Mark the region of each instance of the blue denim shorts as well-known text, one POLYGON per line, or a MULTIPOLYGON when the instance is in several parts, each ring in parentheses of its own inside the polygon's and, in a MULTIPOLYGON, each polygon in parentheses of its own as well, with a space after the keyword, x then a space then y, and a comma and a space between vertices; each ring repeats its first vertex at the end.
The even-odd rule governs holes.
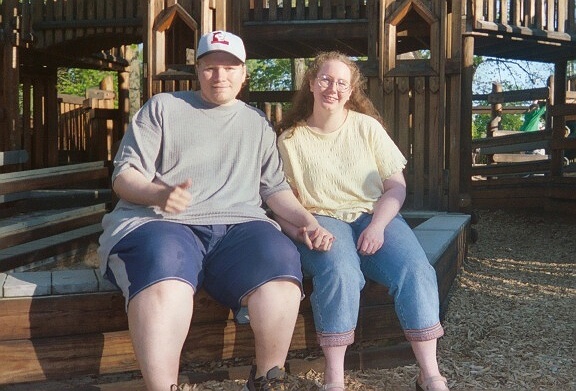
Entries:
POLYGON ((299 253, 291 240, 269 223, 264 221, 255 221, 231 225, 186 225, 172 222, 152 221, 139 227, 130 233, 113 247, 105 276, 120 288, 126 298, 127 302, 144 289, 160 281, 171 279, 180 280, 192 286, 196 293, 202 287, 216 300, 237 313, 243 298, 249 293, 265 283, 278 278, 293 280, 302 288, 302 275, 299 253))

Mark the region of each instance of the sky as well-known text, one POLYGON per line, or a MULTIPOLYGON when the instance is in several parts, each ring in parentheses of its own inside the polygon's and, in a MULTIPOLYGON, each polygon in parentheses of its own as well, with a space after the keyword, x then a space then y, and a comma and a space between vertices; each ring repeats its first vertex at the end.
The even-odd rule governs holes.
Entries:
POLYGON ((491 92, 493 82, 500 82, 503 86, 504 90, 537 88, 546 87, 548 77, 554 73, 554 65, 550 63, 531 62, 525 61, 500 59, 488 57, 484 57, 484 62, 479 65, 476 71, 473 83, 473 94, 482 94, 491 92))

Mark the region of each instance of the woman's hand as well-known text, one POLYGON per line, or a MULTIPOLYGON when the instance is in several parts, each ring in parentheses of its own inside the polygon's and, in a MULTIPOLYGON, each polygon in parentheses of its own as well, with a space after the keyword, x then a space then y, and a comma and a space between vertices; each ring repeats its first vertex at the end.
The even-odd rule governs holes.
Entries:
POLYGON ((357 244, 357 248, 358 252, 362 255, 372 255, 381 248, 384 242, 384 229, 379 227, 374 224, 369 224, 364 230, 361 234, 358 240, 357 244))

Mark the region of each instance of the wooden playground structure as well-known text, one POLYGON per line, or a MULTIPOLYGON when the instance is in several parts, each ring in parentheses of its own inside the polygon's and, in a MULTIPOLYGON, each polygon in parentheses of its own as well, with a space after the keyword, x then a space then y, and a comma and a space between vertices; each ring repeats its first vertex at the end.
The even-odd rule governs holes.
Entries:
MULTIPOLYGON (((81 252, 97 243, 100 219, 113 202, 108 181, 112 151, 128 125, 130 64, 126 57, 128 45, 142 44, 144 53, 142 96, 144 100, 159 92, 197 89, 193 57, 199 36, 214 29, 230 30, 244 39, 249 59, 290 58, 296 64, 322 50, 338 50, 360 59, 359 63, 367 79, 367 91, 382 114, 392 137, 409 160, 405 173, 409 191, 404 210, 419 223, 440 214, 465 212, 484 207, 537 207, 570 210, 576 202, 576 179, 564 163, 564 151, 576 149, 576 140, 565 137, 566 122, 576 120, 576 105, 568 73, 568 62, 576 60, 576 12, 574 0, 107 0, 0 0, 0 273, 13 271, 50 257, 81 252), (548 126, 543 132, 499 137, 477 142, 472 140, 474 55, 554 63, 554 80, 543 90, 516 95, 498 91, 484 97, 492 106, 494 119, 504 102, 539 99, 547 99, 548 126), (103 87, 82 99, 59 96, 56 86, 58 68, 90 68, 118 73, 118 97, 103 87), (535 143, 547 147, 546 161, 472 163, 472 154, 481 151, 489 155, 522 150, 535 143), (424 49, 429 58, 411 58, 405 54, 424 49)), ((80 373, 108 373, 136 369, 119 293, 102 290, 100 284, 95 293, 0 299, 0 362, 14 361, 0 370, 0 384, 36 381, 80 373), (57 313, 69 321, 51 321, 57 313), (75 360, 70 360, 69 352, 79 349, 75 360)), ((195 347, 184 352, 185 359, 208 360, 251 354, 249 329, 235 324, 227 312, 203 295, 198 300, 208 309, 204 318, 193 319, 206 334, 192 337, 195 347)), ((374 300, 382 288, 374 285, 365 292, 361 323, 372 326, 361 329, 360 340, 402 338, 389 301, 374 300)), ((449 231, 434 252, 443 301, 466 252, 469 220, 449 231)), ((293 92, 244 90, 242 99, 273 112, 270 104, 289 101, 293 92)), ((312 347, 311 317, 305 306, 295 334, 294 349, 312 347)), ((358 360, 368 365, 367 355, 358 360)), ((431 230, 447 231, 442 226, 431 230)))

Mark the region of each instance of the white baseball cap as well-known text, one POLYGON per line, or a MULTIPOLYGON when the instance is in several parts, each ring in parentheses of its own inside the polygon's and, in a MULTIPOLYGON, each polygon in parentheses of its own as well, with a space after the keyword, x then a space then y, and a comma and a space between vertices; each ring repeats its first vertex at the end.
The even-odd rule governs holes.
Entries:
POLYGON ((218 51, 228 52, 236 57, 243 63, 246 61, 246 51, 243 42, 241 38, 231 33, 223 31, 213 31, 202 36, 199 41, 196 58, 197 59, 207 54, 218 51))

